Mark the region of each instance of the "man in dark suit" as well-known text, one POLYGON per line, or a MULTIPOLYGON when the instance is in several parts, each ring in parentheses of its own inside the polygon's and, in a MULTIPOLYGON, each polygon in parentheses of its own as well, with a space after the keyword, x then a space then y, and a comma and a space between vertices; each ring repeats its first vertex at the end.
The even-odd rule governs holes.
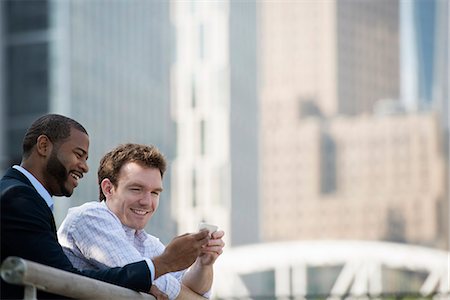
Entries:
MULTIPOLYGON (((56 228, 52 211, 53 205, 52 196, 71 196, 79 181, 88 170, 87 164, 89 141, 88 135, 83 126, 74 120, 60 115, 48 114, 35 121, 28 130, 23 141, 23 153, 21 165, 11 167, 0 181, 1 241, 1 261, 10 256, 16 256, 67 271, 87 276, 140 291, 149 292, 153 280, 163 274, 187 268, 194 262, 209 239, 207 231, 179 236, 172 240, 162 255, 118 268, 107 269, 99 271, 80 271, 74 268, 64 253, 57 239, 56 228)), ((16 299, 23 298, 24 290, 22 286, 8 284, 1 279, 0 299, 16 299)), ((62 298, 60 296, 38 291, 38 298, 62 298)))

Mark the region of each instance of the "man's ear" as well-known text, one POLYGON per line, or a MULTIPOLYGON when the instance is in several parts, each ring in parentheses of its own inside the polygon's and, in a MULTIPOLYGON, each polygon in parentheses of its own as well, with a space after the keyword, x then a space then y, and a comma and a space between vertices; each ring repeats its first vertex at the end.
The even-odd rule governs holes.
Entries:
POLYGON ((106 197, 111 196, 112 192, 114 188, 114 186, 111 181, 107 178, 106 178, 102 180, 101 184, 101 188, 103 193, 106 197))
POLYGON ((53 143, 50 140, 46 135, 41 135, 37 138, 36 147, 35 145, 37 153, 41 156, 47 157, 52 151, 53 147, 53 143))

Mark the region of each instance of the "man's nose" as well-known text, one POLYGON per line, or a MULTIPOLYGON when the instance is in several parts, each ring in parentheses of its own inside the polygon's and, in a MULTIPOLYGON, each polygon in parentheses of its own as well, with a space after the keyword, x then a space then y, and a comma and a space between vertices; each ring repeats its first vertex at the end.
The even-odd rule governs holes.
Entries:
POLYGON ((145 206, 152 205, 152 193, 150 192, 145 192, 143 196, 140 201, 141 205, 147 205, 145 206))
POLYGON ((89 168, 86 160, 84 160, 83 162, 82 160, 81 167, 82 171, 85 173, 87 173, 89 170, 89 168))

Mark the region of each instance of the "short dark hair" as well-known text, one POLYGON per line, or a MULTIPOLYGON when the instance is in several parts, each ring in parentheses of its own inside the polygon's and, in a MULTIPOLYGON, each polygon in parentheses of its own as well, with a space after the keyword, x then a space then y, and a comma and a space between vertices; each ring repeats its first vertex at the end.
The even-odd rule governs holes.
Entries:
POLYGON ((167 163, 164 156, 155 146, 151 145, 149 146, 140 144, 126 143, 118 146, 103 156, 100 162, 98 173, 99 195, 99 200, 102 201, 106 199, 101 187, 101 182, 107 177, 115 187, 117 187, 119 174, 122 166, 129 162, 134 162, 144 167, 159 169, 162 178, 167 167, 167 163))
POLYGON ((42 116, 32 123, 32 124, 28 129, 24 137, 22 146, 23 150, 23 157, 27 159, 31 153, 32 148, 37 144, 37 138, 41 135, 47 136, 52 143, 57 143, 69 137, 71 128, 74 128, 82 132, 87 134, 86 130, 81 124, 74 120, 68 117, 62 115, 56 114, 49 114, 42 116))

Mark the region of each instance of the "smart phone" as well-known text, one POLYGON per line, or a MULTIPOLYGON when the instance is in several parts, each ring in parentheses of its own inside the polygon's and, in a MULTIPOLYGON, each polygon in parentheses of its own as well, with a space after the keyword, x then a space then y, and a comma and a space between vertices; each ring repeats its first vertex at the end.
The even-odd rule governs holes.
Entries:
POLYGON ((218 226, 202 222, 200 223, 199 224, 199 230, 206 229, 208 230, 210 234, 211 234, 216 231, 218 230, 218 226))

